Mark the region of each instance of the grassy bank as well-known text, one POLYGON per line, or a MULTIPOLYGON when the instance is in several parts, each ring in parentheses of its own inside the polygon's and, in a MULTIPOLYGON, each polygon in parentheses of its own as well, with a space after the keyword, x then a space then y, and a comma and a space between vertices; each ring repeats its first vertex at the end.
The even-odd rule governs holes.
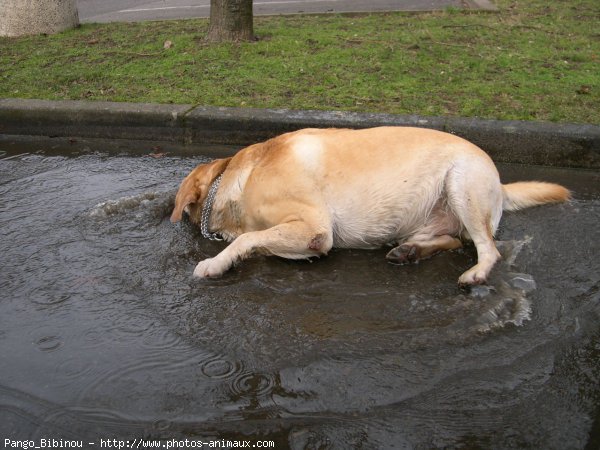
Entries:
POLYGON ((302 16, 255 18, 256 43, 209 46, 202 41, 208 25, 206 20, 197 20, 89 25, 57 35, 20 38, 0 38, 0 97, 98 100, 276 108, 370 111, 406 114, 472 116, 490 118, 600 123, 600 7, 597 0, 515 1, 499 0, 500 13, 469 13, 454 11, 419 14, 378 14, 356 17, 330 16, 302 16))

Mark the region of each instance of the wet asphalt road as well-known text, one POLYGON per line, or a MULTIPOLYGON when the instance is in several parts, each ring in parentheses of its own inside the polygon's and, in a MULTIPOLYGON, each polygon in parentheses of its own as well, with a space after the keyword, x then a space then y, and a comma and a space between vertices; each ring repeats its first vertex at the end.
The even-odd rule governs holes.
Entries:
MULTIPOLYGON (((310 13, 374 12, 389 11, 415 11, 442 10, 448 8, 485 9, 494 8, 490 1, 483 0, 334 0, 254 0, 254 15, 268 15, 310 13)), ((208 17, 210 12, 210 0, 78 0, 78 9, 81 22, 102 22, 159 20, 208 17)))

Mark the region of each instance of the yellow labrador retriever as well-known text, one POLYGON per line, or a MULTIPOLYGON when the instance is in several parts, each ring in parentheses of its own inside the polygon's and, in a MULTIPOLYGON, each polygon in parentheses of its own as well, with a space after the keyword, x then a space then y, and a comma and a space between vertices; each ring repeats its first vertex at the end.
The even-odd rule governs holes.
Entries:
POLYGON ((398 244, 386 257, 397 263, 415 262, 441 251, 461 248, 461 238, 471 239, 476 247, 479 262, 460 276, 459 285, 483 284, 499 256, 493 238, 503 211, 568 200, 570 192, 560 185, 540 182, 521 182, 501 185, 497 171, 490 157, 475 145, 454 135, 427 129, 403 127, 381 127, 361 130, 337 129, 306 129, 286 134, 243 149, 234 156, 197 166, 183 181, 177 193, 171 222, 180 221, 185 210, 195 224, 199 224, 205 237, 221 238, 232 243, 215 257, 201 261, 194 270, 195 277, 218 277, 239 261, 255 253, 298 259, 324 255, 332 248, 375 248, 387 244, 398 244))

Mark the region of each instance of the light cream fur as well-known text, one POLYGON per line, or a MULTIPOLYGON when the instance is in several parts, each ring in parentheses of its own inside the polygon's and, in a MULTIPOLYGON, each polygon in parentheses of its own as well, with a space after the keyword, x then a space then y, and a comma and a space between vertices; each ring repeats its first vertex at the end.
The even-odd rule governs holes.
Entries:
POLYGON ((504 210, 568 200, 569 192, 561 186, 547 183, 525 182, 501 185, 497 170, 488 155, 471 143, 454 135, 432 130, 406 127, 381 127, 361 130, 333 129, 307 129, 287 134, 243 149, 233 157, 198 166, 184 179, 178 192, 171 221, 179 221, 185 209, 193 222, 199 223, 202 206, 211 182, 222 172, 223 177, 215 200, 210 222, 211 231, 221 233, 231 244, 216 256, 200 262, 193 273, 197 277, 219 277, 235 263, 255 253, 274 255, 294 259, 308 258, 326 254, 333 246, 345 248, 375 248, 387 244, 400 244, 388 253, 388 259, 400 263, 410 262, 461 246, 460 237, 474 241, 478 255, 478 263, 459 277, 459 283, 465 285, 483 283, 499 256, 493 238, 504 210))

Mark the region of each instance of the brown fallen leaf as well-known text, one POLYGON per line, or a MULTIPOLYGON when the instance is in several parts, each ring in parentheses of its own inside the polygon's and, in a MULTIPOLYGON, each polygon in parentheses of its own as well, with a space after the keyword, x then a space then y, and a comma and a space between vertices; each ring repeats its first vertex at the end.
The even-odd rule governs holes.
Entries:
POLYGON ((591 94, 591 86, 586 85, 582 85, 579 89, 576 90, 576 93, 583 95, 587 95, 591 94))

